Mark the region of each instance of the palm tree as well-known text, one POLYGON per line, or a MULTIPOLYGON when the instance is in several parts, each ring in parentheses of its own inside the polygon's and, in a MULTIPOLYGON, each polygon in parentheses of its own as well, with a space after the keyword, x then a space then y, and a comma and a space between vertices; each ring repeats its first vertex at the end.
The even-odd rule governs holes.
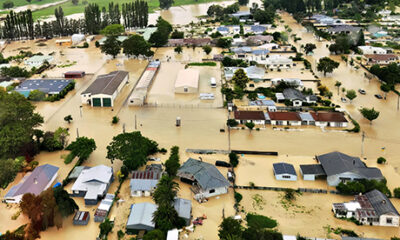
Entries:
POLYGON ((339 92, 340 86, 343 84, 341 82, 337 81, 336 80, 335 87, 337 87, 337 93, 339 96, 339 92))
POLYGON ((179 189, 179 185, 175 182, 174 182, 172 177, 167 176, 163 176, 157 185, 157 189, 155 191, 153 195, 153 200, 160 206, 168 206, 172 204, 176 196, 179 189))

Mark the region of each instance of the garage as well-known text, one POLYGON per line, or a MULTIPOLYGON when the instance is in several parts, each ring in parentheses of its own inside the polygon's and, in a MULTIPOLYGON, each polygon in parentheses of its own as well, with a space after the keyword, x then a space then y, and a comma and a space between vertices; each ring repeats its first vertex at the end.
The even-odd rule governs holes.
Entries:
POLYGON ((302 175, 304 180, 313 181, 318 178, 322 178, 326 177, 326 174, 322 167, 322 165, 318 164, 311 164, 309 165, 300 165, 300 171, 302 175))
POLYGON ((103 98, 103 107, 111 107, 112 106, 111 102, 111 98, 103 98))
POLYGON ((99 98, 93 98, 92 101, 92 106, 97 107, 101 107, 102 106, 101 103, 101 99, 99 98))

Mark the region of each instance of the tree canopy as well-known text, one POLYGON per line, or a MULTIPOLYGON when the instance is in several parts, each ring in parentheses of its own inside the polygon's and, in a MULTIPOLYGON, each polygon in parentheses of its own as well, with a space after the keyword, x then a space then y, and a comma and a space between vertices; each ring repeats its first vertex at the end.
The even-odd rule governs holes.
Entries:
POLYGON ((107 53, 105 54, 110 55, 114 58, 120 53, 121 49, 121 45, 116 36, 108 36, 101 47, 100 47, 102 52, 107 53))
POLYGON ((169 22, 165 21, 161 16, 157 19, 157 25, 156 23, 157 29, 150 37, 149 42, 153 44, 156 47, 160 47, 165 45, 168 41, 169 36, 173 29, 172 30, 172 26, 169 22))
POLYGON ((338 68, 340 63, 333 60, 328 57, 325 57, 320 59, 318 64, 317 66, 317 70, 324 73, 324 76, 326 76, 326 73, 332 73, 334 69, 338 68))
POLYGON ((120 24, 113 24, 106 26, 102 31, 101 29, 101 34, 108 36, 118 36, 125 32, 124 26, 123 26, 120 24))
POLYGON ((156 153, 158 149, 158 144, 154 141, 142 136, 140 132, 132 132, 130 133, 123 133, 118 135, 114 137, 112 141, 107 147, 107 158, 113 162, 116 158, 124 162, 122 163, 130 170, 135 170, 146 163, 147 159, 147 156, 156 153))
POLYGON ((352 90, 347 90, 346 95, 346 96, 350 101, 350 102, 357 97, 356 91, 351 89, 352 90))
POLYGON ((364 118, 365 118, 370 121, 370 124, 372 124, 372 121, 378 118, 380 114, 380 112, 375 110, 374 108, 362 108, 361 107, 360 112, 364 118))
POLYGON ((130 57, 131 56, 138 57, 141 55, 146 57, 150 57, 154 55, 154 51, 151 51, 151 46, 142 36, 138 35, 134 34, 136 35, 132 35, 122 43, 123 53, 130 57))
POLYGON ((177 172, 180 167, 179 154, 179 147, 177 146, 172 146, 170 156, 165 163, 165 169, 169 176, 174 177, 176 176, 177 172))
POLYGON ((95 150, 96 150, 96 144, 94 140, 95 139, 84 137, 78 137, 75 141, 69 144, 66 148, 66 150, 70 150, 72 155, 77 157, 82 161, 83 161, 89 158, 90 154, 95 150))

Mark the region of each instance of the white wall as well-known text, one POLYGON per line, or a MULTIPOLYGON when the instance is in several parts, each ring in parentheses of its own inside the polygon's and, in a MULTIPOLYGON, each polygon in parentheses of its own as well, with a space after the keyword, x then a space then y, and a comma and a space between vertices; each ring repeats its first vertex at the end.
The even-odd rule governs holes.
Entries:
POLYGON ((212 193, 208 192, 211 190, 209 189, 202 191, 204 192, 199 193, 194 196, 195 199, 208 198, 219 195, 224 194, 226 194, 228 191, 228 187, 221 187, 214 190, 216 191, 212 193))
POLYGON ((296 175, 286 174, 277 174, 279 175, 275 175, 276 180, 291 181, 297 181, 297 177, 296 175), (285 177, 289 177, 290 178, 285 178, 285 177))
POLYGON ((379 221, 379 225, 382 226, 393 226, 398 227, 399 225, 399 216, 389 215, 381 215, 379 221), (392 220, 392 224, 388 224, 387 222, 387 218, 388 219, 391 218, 392 220))

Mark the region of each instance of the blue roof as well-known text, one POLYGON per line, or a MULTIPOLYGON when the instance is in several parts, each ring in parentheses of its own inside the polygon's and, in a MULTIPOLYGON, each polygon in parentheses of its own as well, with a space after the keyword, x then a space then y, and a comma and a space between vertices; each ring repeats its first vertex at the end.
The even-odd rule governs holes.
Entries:
POLYGON ((251 28, 252 31, 262 32, 266 31, 267 28, 263 26, 257 25, 252 25, 251 28))
POLYGON ((18 86, 15 90, 15 91, 19 92, 25 96, 27 93, 29 96, 29 92, 33 90, 39 90, 47 94, 57 94, 63 90, 68 84, 72 82, 72 80, 62 79, 29 79, 31 80, 26 80, 18 86))
POLYGON ((254 49, 252 53, 255 55, 266 55, 270 52, 268 50, 264 49, 256 49, 255 51, 254 49))
POLYGON ((297 175, 293 165, 291 164, 285 163, 281 162, 283 163, 274 163, 273 166, 275 174, 289 174, 298 176, 297 175))
POLYGON ((220 26, 222 27, 218 27, 217 30, 218 31, 220 32, 223 31, 229 32, 229 29, 226 27, 220 26))

